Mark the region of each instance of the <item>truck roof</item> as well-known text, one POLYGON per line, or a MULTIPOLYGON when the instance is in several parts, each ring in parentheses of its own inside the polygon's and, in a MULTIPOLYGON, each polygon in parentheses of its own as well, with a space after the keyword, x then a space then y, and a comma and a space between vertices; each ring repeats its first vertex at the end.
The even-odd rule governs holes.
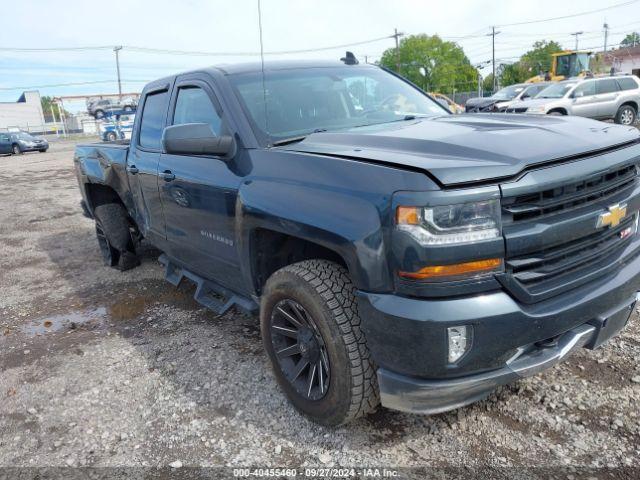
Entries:
MULTIPOLYGON (((285 60, 283 61, 264 61, 264 67, 265 71, 283 70, 287 69, 306 68, 327 68, 344 67, 346 63, 336 60, 285 60)), ((226 75, 246 73, 252 73, 261 71, 262 67, 261 62, 257 61, 255 62, 250 62, 231 64, 226 64, 216 65, 208 68, 220 71, 226 75)), ((357 65, 349 65, 349 67, 358 68, 377 68, 373 65, 367 64, 359 64, 357 65)))

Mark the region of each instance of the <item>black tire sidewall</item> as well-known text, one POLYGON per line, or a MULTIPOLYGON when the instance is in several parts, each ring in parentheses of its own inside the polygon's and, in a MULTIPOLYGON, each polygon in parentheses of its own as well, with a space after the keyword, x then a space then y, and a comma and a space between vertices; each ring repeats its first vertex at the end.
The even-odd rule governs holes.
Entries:
POLYGON ((352 392, 350 365, 350 360, 339 327, 326 303, 314 288, 297 275, 286 270, 275 273, 273 282, 268 283, 262 299, 260 313, 261 329, 264 346, 272 365, 273 371, 280 386, 284 390, 294 407, 317 422, 326 425, 339 425, 349 410, 352 392), (323 338, 329 359, 330 371, 330 381, 327 393, 320 400, 311 400, 301 397, 281 371, 271 340, 270 319, 274 306, 283 299, 292 299, 302 305, 313 318, 323 338))

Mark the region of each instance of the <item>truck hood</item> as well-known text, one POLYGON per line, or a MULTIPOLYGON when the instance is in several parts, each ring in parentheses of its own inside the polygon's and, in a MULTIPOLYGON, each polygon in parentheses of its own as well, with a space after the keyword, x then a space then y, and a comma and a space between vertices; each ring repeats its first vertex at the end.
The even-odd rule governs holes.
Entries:
POLYGON ((471 114, 418 119, 359 128, 336 132, 312 133, 302 141, 278 148, 299 152, 328 155, 350 159, 368 161, 424 171, 445 186, 481 182, 514 176, 527 167, 590 153, 640 140, 640 132, 635 128, 603 123, 578 117, 542 116, 495 114, 471 114))
POLYGON ((543 106, 555 102, 559 100, 564 100, 561 98, 541 98, 537 99, 532 99, 523 101, 511 106, 518 107, 524 107, 528 108, 538 106, 543 106))

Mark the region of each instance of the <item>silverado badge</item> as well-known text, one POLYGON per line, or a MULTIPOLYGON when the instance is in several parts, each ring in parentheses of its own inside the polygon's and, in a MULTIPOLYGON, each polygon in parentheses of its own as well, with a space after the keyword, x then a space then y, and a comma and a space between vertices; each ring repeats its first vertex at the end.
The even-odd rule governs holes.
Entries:
POLYGON ((627 208, 626 204, 616 204, 608 207, 608 212, 600 214, 597 220, 597 228, 608 226, 614 227, 620 224, 621 220, 625 217, 627 212, 627 208))

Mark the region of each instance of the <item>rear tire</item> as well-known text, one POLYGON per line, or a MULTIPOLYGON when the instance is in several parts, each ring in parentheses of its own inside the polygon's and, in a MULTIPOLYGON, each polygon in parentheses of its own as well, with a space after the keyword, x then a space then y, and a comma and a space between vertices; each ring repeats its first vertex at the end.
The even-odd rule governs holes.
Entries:
POLYGON ((627 125, 630 126, 635 124, 637 117, 637 112, 632 106, 628 105, 622 105, 618 110, 614 119, 615 123, 623 125, 627 125))
POLYGON ((117 140, 117 137, 115 133, 113 132, 109 132, 107 135, 107 140, 111 142, 113 142, 117 140))
POLYGON ((96 110, 94 114, 94 118, 96 119, 100 119, 104 118, 105 115, 103 110, 96 110))
POLYGON ((308 260, 281 268, 267 280, 262 297, 260 314, 262 338, 278 383, 296 409, 320 424, 330 426, 343 424, 374 411, 379 403, 379 393, 375 368, 368 350, 358 314, 354 287, 345 269, 337 264, 323 260, 308 260))
POLYGON ((140 261, 135 252, 134 242, 131 233, 128 215, 124 206, 118 203, 110 203, 97 206, 94 210, 94 214, 96 225, 96 234, 105 265, 124 271, 131 269, 139 265, 140 261))

